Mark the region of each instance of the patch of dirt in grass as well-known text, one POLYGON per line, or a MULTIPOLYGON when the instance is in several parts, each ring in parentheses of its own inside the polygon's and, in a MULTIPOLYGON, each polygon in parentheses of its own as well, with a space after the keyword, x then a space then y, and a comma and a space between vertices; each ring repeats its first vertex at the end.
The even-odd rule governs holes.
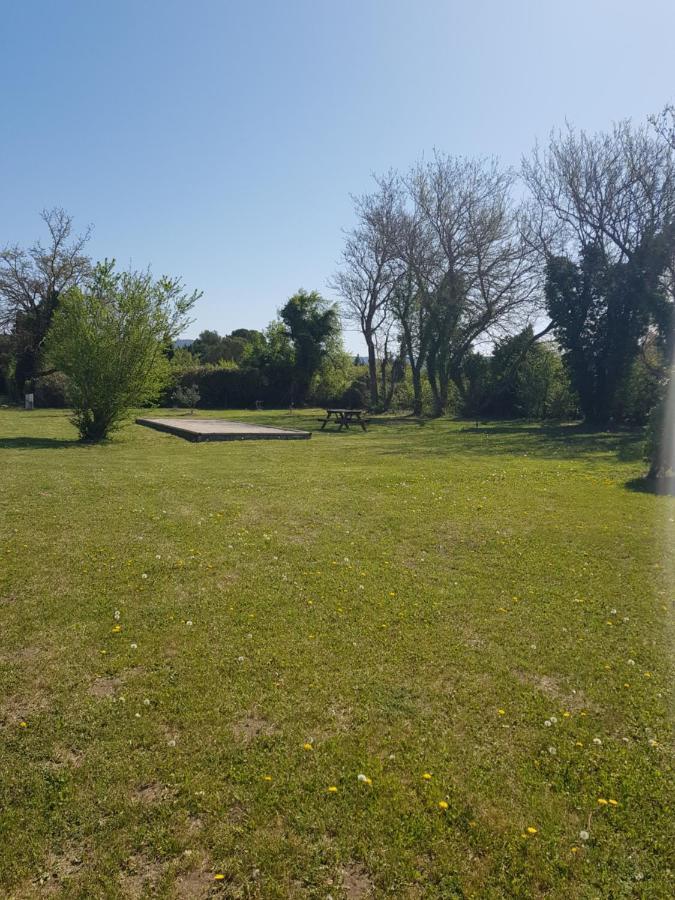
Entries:
POLYGON ((548 675, 533 675, 520 671, 515 673, 517 679, 523 684, 531 687, 553 700, 561 706, 571 711, 586 709, 591 710, 597 710, 596 705, 589 701, 582 691, 576 690, 570 690, 562 684, 562 679, 548 675))
POLYGON ((277 733, 278 729, 271 723, 260 717, 253 711, 245 716, 234 724, 232 728, 233 733, 237 741, 243 744, 248 745, 258 738, 271 736, 277 733))
POLYGON ((158 782, 151 782, 142 785, 133 791, 132 796, 133 800, 144 805, 150 805, 166 801, 172 799, 174 795, 174 790, 158 782))
POLYGON ((0 595, 0 606, 8 605, 17 601, 16 595, 0 595))
POLYGON ((84 755, 83 751, 58 745, 52 749, 52 757, 48 765, 58 769, 68 767, 73 768, 77 768, 82 765, 84 755))
POLYGON ((116 693, 122 685, 122 680, 118 677, 106 676, 102 676, 95 679, 89 688, 89 693, 93 696, 100 699, 114 697, 116 693))
POLYGON ((123 897, 129 900, 138 900, 145 896, 154 895, 154 890, 158 884, 167 868, 167 861, 153 860, 144 854, 136 854, 128 859, 124 870, 120 873, 119 878, 123 897))
POLYGON ((19 695, 13 695, 0 700, 0 724, 7 726, 17 726, 22 722, 30 723, 31 718, 46 711, 49 707, 48 697, 40 692, 35 692, 31 696, 19 695))
POLYGON ((234 804, 228 811, 226 815, 228 820, 232 824, 241 824, 247 819, 248 814, 245 808, 239 804, 234 804))
POLYGON ((16 900, 28 900, 32 898, 47 896, 63 896, 66 884, 71 885, 82 869, 86 856, 85 848, 74 845, 70 845, 60 853, 49 853, 42 866, 37 876, 8 895, 16 900))
POLYGON ((4 664, 20 666, 26 663, 34 663, 44 655, 45 652, 36 647, 28 646, 19 648, 10 652, 0 653, 0 663, 4 664))
POLYGON ((202 900, 209 897, 212 893, 212 889, 214 884, 214 877, 204 863, 201 867, 177 876, 174 883, 172 895, 178 900, 202 900))
POLYGON ((353 863, 343 867, 341 871, 342 887, 345 897, 349 900, 360 900, 360 898, 367 898, 372 896, 374 891, 374 885, 365 868, 359 864, 353 863))
POLYGON ((89 687, 89 693, 93 696, 100 699, 111 698, 115 696, 117 692, 127 680, 143 671, 142 667, 131 667, 123 670, 118 676, 98 676, 89 687))

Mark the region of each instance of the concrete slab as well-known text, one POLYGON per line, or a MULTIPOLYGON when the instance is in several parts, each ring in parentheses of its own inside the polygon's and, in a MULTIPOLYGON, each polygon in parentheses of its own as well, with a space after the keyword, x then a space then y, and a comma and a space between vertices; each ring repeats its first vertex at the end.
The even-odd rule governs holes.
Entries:
POLYGON ((296 440, 309 439, 312 432, 278 428, 270 426, 238 422, 224 419, 208 418, 180 417, 182 418, 137 418, 135 423, 179 436, 192 441, 220 441, 243 440, 296 440))

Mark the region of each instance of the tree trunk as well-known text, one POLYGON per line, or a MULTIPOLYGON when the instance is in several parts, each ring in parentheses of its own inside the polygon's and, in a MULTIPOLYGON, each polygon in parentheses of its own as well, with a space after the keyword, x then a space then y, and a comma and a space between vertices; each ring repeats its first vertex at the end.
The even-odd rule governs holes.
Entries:
POLYGON ((413 388, 413 415, 418 417, 422 415, 422 388, 421 373, 418 367, 411 365, 412 380, 413 388))
POLYGON ((379 404, 378 375, 377 368, 377 362, 374 345, 371 332, 367 328, 364 334, 368 351, 368 364, 370 403, 371 408, 377 408, 379 404))

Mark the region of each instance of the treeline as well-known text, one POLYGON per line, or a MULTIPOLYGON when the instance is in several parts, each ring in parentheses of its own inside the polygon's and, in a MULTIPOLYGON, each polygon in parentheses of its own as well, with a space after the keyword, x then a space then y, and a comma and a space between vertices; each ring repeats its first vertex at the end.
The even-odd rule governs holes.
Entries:
POLYGON ((596 426, 643 420, 664 390, 672 361, 675 240, 675 113, 668 108, 642 127, 620 122, 608 133, 588 135, 568 127, 524 159, 520 172, 501 169, 496 161, 457 158, 439 153, 404 172, 392 171, 376 180, 374 191, 355 200, 356 225, 347 235, 341 266, 332 283, 342 298, 343 315, 360 329, 367 347, 369 402, 373 408, 387 407, 392 383, 404 369, 411 373, 414 412, 423 412, 427 385, 434 415, 443 414, 456 403, 463 413, 507 414, 523 408, 522 381, 528 368, 540 366, 557 382, 555 391, 564 409, 576 404, 582 417, 596 426), (554 340, 562 366, 554 359, 555 349, 535 350, 544 338, 554 340), (476 353, 477 348, 494 347, 491 361, 476 353))
MULTIPOLYGON (((457 158, 439 153, 404 172, 391 171, 376 180, 373 191, 355 200, 356 223, 345 239, 340 268, 330 283, 341 299, 339 309, 315 292, 297 291, 264 331, 238 329, 225 336, 205 330, 188 350, 166 343, 170 380, 160 397, 162 403, 190 401, 213 407, 278 406, 316 404, 366 405, 374 410, 411 409, 415 414, 545 418, 581 416, 592 425, 642 424, 663 399, 672 364, 675 278, 675 112, 668 108, 643 126, 621 121, 608 133, 590 135, 567 128, 523 159, 520 171, 504 169, 494 160, 457 158), (368 348, 365 368, 344 352, 339 320, 358 327, 368 348)), ((88 235, 74 236, 71 219, 61 209, 43 213, 50 239, 26 249, 10 245, 0 252, 0 391, 18 399, 29 388, 43 406, 67 402, 65 378, 48 366, 43 347, 61 298, 79 287, 90 291, 95 267, 85 252, 88 235)))

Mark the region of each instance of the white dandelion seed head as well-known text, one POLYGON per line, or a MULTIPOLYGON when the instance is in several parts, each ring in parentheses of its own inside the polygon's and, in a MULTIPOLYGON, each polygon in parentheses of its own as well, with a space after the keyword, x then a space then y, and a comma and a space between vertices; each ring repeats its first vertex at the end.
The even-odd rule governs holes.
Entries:
POLYGON ((141 578, 143 579, 147 579, 148 577, 147 573, 142 573, 141 578))
POLYGON ((143 702, 145 706, 150 706, 150 702, 149 698, 145 698, 143 702))
POLYGON ((554 716, 552 716, 551 715, 550 720, 553 724, 557 724, 558 719, 554 716))
POLYGON ((131 642, 130 647, 132 650, 136 650, 138 646, 137 643, 132 643, 131 642))
POLYGON ((119 621, 121 614, 119 610, 115 610, 114 613, 114 619, 119 621))
POLYGON ((368 778, 365 774, 361 773, 360 772, 357 776, 358 781, 361 782, 368 782, 368 778))
POLYGON ((553 756, 557 755, 557 751, 555 747, 553 746, 549 746, 548 749, 549 754, 553 756))
POLYGON ((592 739, 594 744, 599 746, 602 745, 602 741, 600 738, 596 737, 592 739))
POLYGON ((579 836, 582 841, 588 841, 590 837, 589 832, 585 830, 581 830, 579 833, 579 836))
POLYGON ((544 723, 545 727, 551 727, 551 723, 552 724, 550 720, 545 720, 544 723))
POLYGON ((610 612, 611 615, 616 615, 617 613, 617 612, 616 608, 612 608, 610 612))
POLYGON ((187 620, 186 625, 188 626, 192 626, 193 624, 192 620, 187 620))
POLYGON ((635 665, 635 661, 633 659, 629 659, 628 658, 627 663, 629 666, 633 666, 635 665))

